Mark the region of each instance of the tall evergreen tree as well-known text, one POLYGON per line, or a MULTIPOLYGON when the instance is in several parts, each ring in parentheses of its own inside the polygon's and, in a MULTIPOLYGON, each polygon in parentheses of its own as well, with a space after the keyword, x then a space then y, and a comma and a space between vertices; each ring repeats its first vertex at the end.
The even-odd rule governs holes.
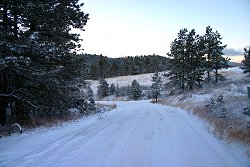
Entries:
POLYGON ((161 94, 162 86, 162 82, 160 74, 157 72, 153 74, 152 78, 151 93, 151 94, 156 101, 157 102, 159 97, 161 94))
POLYGON ((223 54, 223 50, 226 46, 227 45, 222 45, 222 38, 218 31, 214 32, 213 32, 211 27, 209 25, 206 29, 206 32, 204 36, 204 39, 206 51, 205 52, 207 61, 206 59, 207 76, 209 81, 210 79, 210 73, 213 69, 214 70, 215 76, 215 81, 217 84, 219 75, 217 71, 221 68, 226 67, 226 66, 228 59, 227 59, 222 56, 223 54))
POLYGON ((243 67, 242 68, 244 73, 250 73, 250 48, 249 46, 248 51, 245 47, 244 50, 244 60, 242 61, 243 67))
POLYGON ((168 55, 170 58, 171 69, 169 73, 170 79, 172 84, 183 90, 184 90, 185 82, 185 66, 186 62, 185 53, 186 47, 185 49, 186 43, 187 29, 182 29, 178 34, 176 39, 171 43, 170 48, 170 53, 168 53, 168 55))
POLYGON ((201 79, 201 75, 203 74, 204 68, 202 68, 203 62, 204 62, 202 46, 199 35, 195 35, 197 34, 193 28, 189 33, 187 29, 183 29, 178 33, 178 37, 171 43, 171 52, 167 54, 170 58, 171 69, 169 74, 168 74, 170 77, 171 83, 179 89, 179 88, 183 90, 185 89, 192 90, 193 86, 196 82, 200 83, 201 79))

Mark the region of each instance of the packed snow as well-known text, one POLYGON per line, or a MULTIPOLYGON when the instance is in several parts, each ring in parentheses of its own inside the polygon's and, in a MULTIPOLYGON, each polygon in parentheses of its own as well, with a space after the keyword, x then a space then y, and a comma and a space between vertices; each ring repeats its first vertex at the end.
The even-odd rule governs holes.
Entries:
POLYGON ((26 132, 22 135, 16 135, 0 139, 0 167, 25 167, 29 166, 42 167, 71 167, 75 166, 90 167, 143 167, 147 166, 152 167, 182 167, 186 166, 213 167, 240 167, 245 166, 249 163, 247 157, 237 145, 228 145, 217 139, 204 128, 203 123, 190 114, 186 111, 181 109, 157 104, 153 104, 148 101, 128 102, 104 102, 107 103, 116 103, 117 108, 113 110, 82 118, 76 122, 63 124, 61 127, 45 128, 26 132))

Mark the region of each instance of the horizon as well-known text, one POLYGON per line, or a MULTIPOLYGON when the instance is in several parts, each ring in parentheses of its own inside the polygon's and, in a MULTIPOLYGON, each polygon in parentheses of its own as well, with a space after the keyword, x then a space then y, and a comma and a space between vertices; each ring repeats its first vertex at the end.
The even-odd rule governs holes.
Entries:
POLYGON ((248 30, 250 23, 247 21, 250 15, 250 11, 246 8, 250 7, 250 2, 246 0, 232 1, 223 0, 219 2, 214 0, 207 2, 202 0, 200 1, 195 0, 185 1, 186 0, 171 1, 157 0, 153 2, 139 0, 135 1, 131 0, 122 1, 108 0, 104 1, 98 0, 81 0, 84 4, 82 10, 90 15, 84 32, 80 32, 83 41, 81 43, 84 53, 99 54, 110 57, 118 57, 142 55, 150 55, 155 54, 165 56, 170 49, 170 43, 177 37, 178 31, 186 27, 189 31, 194 28, 198 35, 204 35, 207 26, 211 26, 213 31, 217 31, 221 34, 223 45, 228 45, 224 52, 225 56, 230 58, 235 62, 240 62, 243 58, 244 49, 249 47, 250 34, 248 30))

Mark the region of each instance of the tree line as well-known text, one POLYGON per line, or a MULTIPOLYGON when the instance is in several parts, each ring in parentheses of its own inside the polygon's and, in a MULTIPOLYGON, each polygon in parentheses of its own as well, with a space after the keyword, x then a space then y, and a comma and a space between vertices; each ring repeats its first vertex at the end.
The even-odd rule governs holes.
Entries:
POLYGON ((155 55, 132 56, 128 56, 119 58, 110 58, 105 56, 93 54, 82 54, 85 64, 85 78, 88 79, 95 79, 112 77, 119 76, 133 75, 149 73, 153 73, 159 71, 163 71, 169 69, 169 59, 166 57, 155 55))

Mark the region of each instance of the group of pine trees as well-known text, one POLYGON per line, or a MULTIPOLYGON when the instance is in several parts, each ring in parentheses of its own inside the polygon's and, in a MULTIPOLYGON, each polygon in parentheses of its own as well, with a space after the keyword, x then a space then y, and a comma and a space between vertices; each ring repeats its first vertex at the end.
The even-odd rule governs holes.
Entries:
POLYGON ((222 44, 222 39, 220 35, 217 31, 213 32, 211 27, 208 26, 206 29, 205 35, 201 36, 197 34, 193 28, 190 32, 186 29, 181 29, 177 37, 171 44, 170 53, 167 53, 170 59, 170 65, 171 63, 170 71, 168 75, 170 80, 171 80, 170 84, 178 89, 185 90, 192 90, 196 84, 197 85, 200 86, 206 72, 207 75, 206 80, 210 82, 213 77, 216 84, 221 77, 218 72, 218 69, 228 67, 227 63, 229 59, 223 57, 223 49, 227 46, 222 44), (212 71, 215 75, 210 75, 212 71))
POLYGON ((77 34, 71 32, 71 28, 83 30, 88 20, 88 15, 81 10, 82 4, 78 3, 78 0, 53 0, 47 1, 27 0, 2 0, 0 3, 0 85, 0 119, 1 125, 6 125, 6 109, 11 109, 11 120, 20 123, 29 123, 30 119, 35 117, 40 118, 46 117, 50 118, 66 116, 69 108, 82 108, 86 113, 88 107, 93 109, 93 98, 86 97, 83 90, 89 88, 82 79, 84 62, 80 61, 83 55, 77 55, 76 52, 80 47, 79 43, 81 40, 77 34))
POLYGON ((157 71, 163 71, 169 69, 169 59, 165 57, 157 55, 137 56, 130 56, 118 58, 110 58, 105 56, 99 55, 83 54, 86 70, 85 69, 87 78, 85 79, 93 79, 95 80, 101 78, 105 78, 119 76, 136 75, 138 74, 153 73, 157 71))
POLYGON ((116 95, 117 97, 122 96, 126 96, 134 100, 139 100, 141 97, 146 95, 153 98, 157 101, 161 93, 163 86, 162 88, 162 83, 161 76, 159 72, 157 72, 153 74, 152 79, 152 86, 151 84, 150 88, 146 88, 145 92, 147 92, 147 94, 143 94, 143 90, 142 87, 138 81, 134 79, 131 84, 125 87, 119 87, 117 83, 116 87, 113 83, 110 86, 104 78, 102 78, 99 80, 99 84, 97 88, 97 93, 100 98, 106 97, 110 95, 116 95))
POLYGON ((135 80, 132 81, 131 85, 129 85, 126 87, 119 87, 118 83, 116 86, 112 83, 110 86, 104 78, 100 78, 102 79, 99 79, 99 84, 97 88, 97 94, 99 97, 100 98, 106 97, 110 95, 115 95, 116 97, 123 96, 127 96, 131 98, 131 99, 138 100, 142 95, 142 90, 140 84, 135 80))

